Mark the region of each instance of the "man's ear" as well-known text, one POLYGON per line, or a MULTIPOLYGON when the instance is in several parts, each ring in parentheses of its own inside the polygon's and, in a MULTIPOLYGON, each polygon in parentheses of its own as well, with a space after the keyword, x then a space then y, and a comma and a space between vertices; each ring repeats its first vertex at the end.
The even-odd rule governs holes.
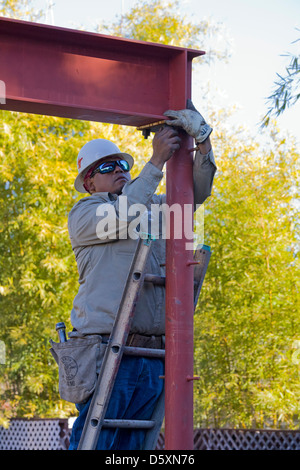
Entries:
POLYGON ((88 178, 85 183, 85 187, 91 195, 96 190, 95 186, 91 178, 88 178))

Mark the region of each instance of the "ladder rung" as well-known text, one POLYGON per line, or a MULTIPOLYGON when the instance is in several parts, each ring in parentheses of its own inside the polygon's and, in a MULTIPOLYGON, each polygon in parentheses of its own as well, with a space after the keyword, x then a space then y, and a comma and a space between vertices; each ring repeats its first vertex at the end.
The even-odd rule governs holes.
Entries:
POLYGON ((155 424, 155 421, 149 420, 132 420, 110 419, 104 419, 103 423, 103 427, 110 428, 132 428, 149 429, 153 428, 155 424))
POLYGON ((161 358, 163 359, 165 356, 165 350, 163 349, 142 348, 137 347, 125 346, 123 352, 123 354, 127 355, 138 356, 150 357, 161 358))
POLYGON ((159 285, 165 286, 165 277, 163 276, 154 275, 150 274, 145 274, 144 279, 145 282, 150 282, 154 284, 159 285))
MULTIPOLYGON (((150 274, 145 274, 144 279, 145 282, 150 282, 156 285, 166 286, 165 285, 166 278, 163 276, 154 275, 150 274)), ((197 286, 198 286, 199 282, 200 281, 194 280, 194 285, 197 286)))

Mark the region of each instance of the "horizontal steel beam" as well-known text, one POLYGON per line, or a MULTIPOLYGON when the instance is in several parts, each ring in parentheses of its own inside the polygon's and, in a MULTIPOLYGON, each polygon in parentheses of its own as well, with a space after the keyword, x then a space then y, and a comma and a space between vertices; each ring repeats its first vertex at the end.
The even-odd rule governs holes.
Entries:
POLYGON ((6 104, 0 104, 0 109, 72 118, 76 119, 138 126, 153 122, 163 117, 163 112, 172 107, 174 94, 183 95, 177 83, 178 63, 185 68, 184 72, 190 79, 192 59, 205 52, 108 36, 5 18, 0 18, 0 80, 5 83, 6 95, 6 104))

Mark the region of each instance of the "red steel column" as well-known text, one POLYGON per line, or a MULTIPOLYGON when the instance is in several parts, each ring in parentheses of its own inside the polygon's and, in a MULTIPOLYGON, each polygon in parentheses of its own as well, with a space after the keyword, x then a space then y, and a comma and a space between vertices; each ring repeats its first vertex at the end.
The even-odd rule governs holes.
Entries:
MULTIPOLYGON (((189 379, 193 378, 193 316, 194 312, 193 299, 193 267, 188 264, 193 255, 192 251, 187 249, 186 244, 192 242, 187 237, 193 226, 193 218, 189 210, 190 218, 184 217, 185 206, 193 204, 193 176, 192 172, 193 156, 190 150, 193 146, 193 139, 184 132, 181 133, 181 147, 167 163, 167 205, 177 204, 181 206, 182 238, 176 238, 174 223, 179 223, 178 217, 170 223, 170 237, 166 242, 167 247, 166 258, 166 328, 165 391, 165 449, 170 450, 193 450, 193 381, 189 379)), ((176 78, 177 93, 173 93, 174 101, 173 109, 182 109, 186 107, 186 99, 190 96, 191 80, 190 64, 183 61, 184 57, 174 65, 177 69, 176 78)))

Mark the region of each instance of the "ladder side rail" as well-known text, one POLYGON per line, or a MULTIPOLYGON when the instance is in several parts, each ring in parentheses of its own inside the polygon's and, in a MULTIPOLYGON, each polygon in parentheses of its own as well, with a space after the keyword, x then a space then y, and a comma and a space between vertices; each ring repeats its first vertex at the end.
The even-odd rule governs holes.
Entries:
POLYGON ((194 308, 196 309, 197 304, 200 294, 201 290, 207 270, 211 255, 210 247, 206 245, 199 245, 195 251, 194 256, 194 262, 196 263, 194 269, 194 308))
POLYGON ((105 353, 96 386, 78 447, 78 450, 93 450, 96 446, 116 377, 121 360, 124 348, 133 318, 134 310, 143 281, 145 267, 150 253, 152 243, 150 239, 146 240, 139 239, 127 280, 120 305, 105 353))
POLYGON ((165 412, 165 387, 163 387, 163 390, 159 398, 156 406, 151 418, 151 421, 155 423, 154 426, 147 431, 145 438, 143 450, 155 450, 161 429, 163 424, 165 412))

